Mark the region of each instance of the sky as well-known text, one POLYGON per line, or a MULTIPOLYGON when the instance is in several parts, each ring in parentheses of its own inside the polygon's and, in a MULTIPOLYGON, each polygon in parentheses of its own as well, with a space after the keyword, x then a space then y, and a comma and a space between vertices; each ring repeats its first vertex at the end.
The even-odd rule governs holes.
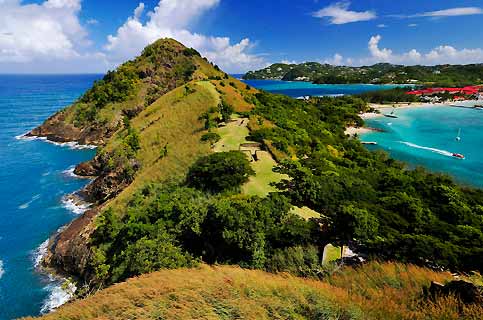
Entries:
POLYGON ((227 72, 240 73, 265 67, 276 62, 295 63, 314 61, 339 65, 368 65, 380 62, 411 65, 419 65, 483 63, 483 0, 351 0, 331 1, 317 0, 146 0, 142 2, 135 0, 0 0, 0 73, 103 73, 138 55, 145 46, 160 38, 171 37, 200 52, 227 72))

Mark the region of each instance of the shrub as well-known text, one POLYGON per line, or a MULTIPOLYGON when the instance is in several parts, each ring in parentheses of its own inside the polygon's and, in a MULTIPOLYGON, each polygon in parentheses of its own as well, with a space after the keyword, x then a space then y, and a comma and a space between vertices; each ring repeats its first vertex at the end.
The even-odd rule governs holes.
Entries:
POLYGON ((236 191, 244 183, 248 181, 249 176, 255 174, 247 158, 242 152, 236 151, 229 151, 231 152, 216 153, 201 158, 190 168, 187 179, 188 184, 195 188, 216 193, 227 191, 236 191))
POLYGON ((222 137, 218 134, 214 132, 208 132, 201 137, 201 141, 204 142, 209 142, 212 144, 218 142, 221 138, 222 137))

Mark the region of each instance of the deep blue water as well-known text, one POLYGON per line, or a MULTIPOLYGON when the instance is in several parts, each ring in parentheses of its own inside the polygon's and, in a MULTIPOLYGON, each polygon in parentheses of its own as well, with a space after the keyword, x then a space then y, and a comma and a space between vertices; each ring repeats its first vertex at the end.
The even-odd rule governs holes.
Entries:
POLYGON ((4 320, 29 315, 38 315, 41 309, 54 299, 59 299, 56 283, 37 273, 34 266, 37 248, 59 228, 75 218, 76 214, 66 209, 62 202, 63 196, 83 187, 88 181, 74 178, 66 171, 72 166, 93 157, 95 150, 74 150, 67 146, 59 146, 39 140, 21 140, 14 138, 23 134, 38 125, 56 111, 70 104, 99 77, 94 75, 72 76, 24 76, 0 75, 0 261, 0 319, 4 320))
POLYGON ((414 166, 420 165, 436 172, 448 173, 461 183, 479 187, 483 187, 483 137, 482 133, 483 123, 483 110, 449 107, 429 106, 415 108, 401 109, 396 112, 399 118, 395 119, 383 117, 367 120, 366 125, 384 130, 384 132, 373 132, 360 136, 365 141, 374 141, 379 144, 375 147, 371 146, 368 148, 375 149, 382 148, 390 153, 392 157, 406 162, 414 166), (467 159, 461 160, 452 157, 452 153, 459 153, 464 155, 467 159), (461 141, 455 140, 461 128, 461 141))
POLYGON ((297 98, 305 96, 326 96, 349 95, 358 94, 369 91, 374 91, 394 88, 401 85, 383 85, 361 84, 338 85, 320 84, 314 84, 307 82, 303 82, 271 80, 242 80, 246 83, 256 88, 265 90, 266 91, 278 94, 283 94, 292 97, 297 98))

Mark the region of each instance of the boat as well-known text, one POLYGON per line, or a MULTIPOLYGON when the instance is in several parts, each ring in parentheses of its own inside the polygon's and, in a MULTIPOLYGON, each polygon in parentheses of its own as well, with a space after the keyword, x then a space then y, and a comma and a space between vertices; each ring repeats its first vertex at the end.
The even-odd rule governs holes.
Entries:
POLYGON ((385 117, 394 118, 398 118, 397 114, 396 116, 395 113, 395 109, 393 106, 393 109, 391 113, 389 114, 384 114, 385 117))
POLYGON ((457 153, 453 153, 452 156, 459 159, 465 159, 464 155, 457 153))
POLYGON ((361 143, 365 145, 375 145, 379 144, 377 142, 369 141, 362 141, 361 143))
POLYGON ((461 139, 461 127, 458 132, 458 134, 456 138, 455 139, 456 141, 460 141, 461 139))

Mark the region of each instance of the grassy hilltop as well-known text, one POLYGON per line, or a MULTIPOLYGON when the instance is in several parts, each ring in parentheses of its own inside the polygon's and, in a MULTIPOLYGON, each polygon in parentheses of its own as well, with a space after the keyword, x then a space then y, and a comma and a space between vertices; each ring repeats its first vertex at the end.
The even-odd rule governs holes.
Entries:
POLYGON ((81 193, 96 205, 52 239, 44 265, 71 276, 77 283, 79 297, 89 296, 100 289, 116 285, 87 300, 75 303, 50 316, 65 319, 110 318, 191 318, 197 310, 207 310, 206 317, 226 319, 268 317, 314 319, 333 314, 345 319, 364 319, 367 314, 375 319, 404 318, 406 311, 418 318, 471 316, 476 309, 451 300, 434 304, 420 296, 422 287, 431 281, 448 279, 448 273, 435 273, 421 267, 462 271, 483 271, 483 190, 458 186, 450 177, 429 173, 422 169, 411 170, 380 152, 370 152, 358 141, 343 134, 346 126, 364 124, 358 114, 368 109, 367 103, 359 97, 320 98, 303 101, 259 91, 231 77, 190 49, 171 39, 162 39, 147 47, 140 56, 109 73, 73 105, 58 113, 32 132, 54 140, 96 143, 100 146, 95 158, 78 166, 75 173, 96 178, 81 193), (370 264, 360 269, 340 269, 321 260, 327 244, 337 246, 349 245, 368 260, 397 261, 402 264, 370 264), (278 276, 226 266, 212 269, 206 265, 231 265, 277 273, 289 273, 293 276, 278 276), (394 289, 394 297, 405 297, 398 305, 391 304, 384 294, 394 289), (121 281, 160 270, 160 272, 118 285, 121 281), (362 286, 354 296, 352 287, 366 280, 369 287, 362 286), (342 298, 336 301, 327 293, 333 289, 342 298), (282 308, 282 301, 289 301, 288 309, 282 308), (371 299, 378 301, 371 312, 371 299), (167 294, 162 288, 173 288, 167 294), (376 269, 375 279, 370 275, 376 269))

